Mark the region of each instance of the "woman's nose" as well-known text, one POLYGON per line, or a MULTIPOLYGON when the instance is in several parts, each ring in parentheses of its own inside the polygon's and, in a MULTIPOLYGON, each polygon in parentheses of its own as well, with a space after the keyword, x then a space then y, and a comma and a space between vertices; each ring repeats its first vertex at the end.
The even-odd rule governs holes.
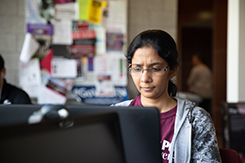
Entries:
POLYGON ((152 78, 150 72, 149 73, 148 69, 143 69, 145 70, 141 70, 143 71, 141 75, 141 82, 148 83, 152 81, 152 78))

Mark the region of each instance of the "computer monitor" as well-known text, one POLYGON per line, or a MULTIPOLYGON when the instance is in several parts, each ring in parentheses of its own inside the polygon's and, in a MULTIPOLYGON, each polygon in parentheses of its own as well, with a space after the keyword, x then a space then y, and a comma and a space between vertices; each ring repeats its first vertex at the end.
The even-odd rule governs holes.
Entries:
POLYGON ((88 106, 78 105, 68 105, 67 107, 72 115, 79 115, 114 111, 118 114, 120 123, 121 130, 124 146, 125 154, 127 163, 139 163, 137 162, 144 163, 162 163, 161 151, 161 147, 160 143, 161 139, 159 110, 154 107, 124 107, 120 106, 120 107, 97 106, 87 105, 88 106))
POLYGON ((0 127, 3 126, 13 125, 18 124, 28 124, 28 119, 33 113, 34 112, 39 110, 42 106, 42 105, 23 104, 22 104, 13 104, 9 105, 0 105, 0 127))
MULTIPOLYGON (((7 118, 9 122, 4 124, 2 123, 0 128, 1 132, 0 137, 0 154, 1 152, 0 162, 12 162, 39 163, 50 162, 54 163, 69 162, 73 162, 96 163, 100 162, 113 163, 126 163, 125 158, 121 133, 118 116, 116 112, 106 112, 104 113, 97 113, 86 115, 74 115, 65 120, 55 119, 53 120, 43 121, 37 124, 28 125, 25 123, 19 123, 23 121, 19 118, 18 123, 9 123, 11 118, 7 118), (64 127, 65 124, 70 127, 64 127)), ((24 105, 19 106, 9 106, 9 110, 21 109, 22 106, 28 115, 31 108, 29 105, 27 110, 24 105)), ((36 110, 42 106, 33 106, 33 110, 36 110)), ((9 111, 5 110, 5 114, 9 111)))
MULTIPOLYGON (((134 163, 138 162, 143 163, 150 163, 148 162, 160 163, 162 162, 161 153, 161 148, 160 141, 161 141, 159 112, 157 108, 153 107, 116 107, 92 105, 69 105, 65 107, 69 110, 70 116, 80 116, 101 113, 116 112, 118 116, 121 131, 121 135, 123 143, 125 157, 126 163, 134 163)), ((27 124, 28 119, 34 112, 39 110, 43 105, 10 105, 4 107, 0 105, 0 126, 2 125, 6 126, 18 124, 27 124)), ((58 105, 52 106, 55 108, 63 107, 58 105)))
POLYGON ((223 148, 230 148, 236 150, 239 154, 242 160, 245 160, 245 113, 245 102, 232 103, 224 102, 223 101, 222 105, 223 131, 223 148))

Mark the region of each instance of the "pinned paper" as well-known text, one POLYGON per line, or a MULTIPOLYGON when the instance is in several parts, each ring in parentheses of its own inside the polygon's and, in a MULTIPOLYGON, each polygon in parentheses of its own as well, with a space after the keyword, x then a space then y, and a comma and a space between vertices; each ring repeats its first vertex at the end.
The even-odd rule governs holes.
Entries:
POLYGON ((50 24, 27 24, 27 32, 35 35, 53 35, 53 26, 50 24))
POLYGON ((54 50, 50 49, 46 56, 41 60, 40 65, 41 68, 47 70, 51 75, 51 62, 53 55, 53 51, 54 50))
POLYGON ((108 66, 111 74, 113 74, 112 79, 114 85, 121 86, 126 86, 127 84, 127 70, 126 66, 127 64, 123 54, 119 52, 112 52, 107 54, 110 58, 110 62, 108 66))
POLYGON ((77 0, 55 0, 54 3, 55 1, 55 5, 59 4, 63 4, 75 2, 77 0))
POLYGON ((20 77, 20 85, 40 85, 41 83, 41 77, 39 61, 36 57, 35 59, 33 59, 29 62, 28 63, 24 63, 20 62, 20 69, 19 73, 20 77))
POLYGON ((45 86, 46 87, 41 88, 39 93, 37 97, 38 101, 38 104, 65 104, 66 100, 67 100, 66 96, 63 95, 45 86))
POLYGON ((92 0, 78 0, 77 3, 78 1, 79 9, 79 20, 88 20, 89 18, 90 12, 91 10, 92 0))
POLYGON ((31 60, 27 63, 20 62, 19 67, 19 82, 21 87, 27 92, 30 97, 35 97, 37 96, 37 92, 39 88, 41 85, 41 76, 39 60, 36 58, 31 60))
POLYGON ((118 1, 120 0, 114 1, 112 0, 107 2, 108 4, 108 8, 105 10, 107 10, 106 14, 103 15, 102 22, 101 21, 102 26, 106 28, 108 30, 115 30, 119 31, 123 33, 127 33, 127 14, 124 13, 127 13, 127 3, 124 2, 126 1, 118 1))
POLYGON ((53 1, 41 0, 25 0, 26 4, 26 21, 27 23, 40 24, 52 24, 52 23, 54 16, 54 3, 53 1))
POLYGON ((20 56, 20 61, 21 61, 25 63, 29 62, 33 55, 35 54, 39 47, 39 43, 34 39, 30 33, 26 33, 25 39, 23 45, 22 50, 20 56))
POLYGON ((93 23, 98 24, 102 23, 101 22, 103 11, 103 9, 107 6, 107 2, 105 1, 100 2, 96 1, 93 1, 92 4, 90 13, 89 20, 90 21, 93 23))
POLYGON ((54 29, 55 31, 53 36, 53 40, 52 43, 55 44, 67 45, 71 45, 73 40, 72 39, 72 22, 70 21, 55 21, 54 25, 54 29))
POLYGON ((105 56, 100 56, 96 57, 94 61, 95 61, 95 65, 99 65, 95 67, 95 74, 96 78, 95 82, 96 92, 96 96, 114 96, 115 94, 115 90, 114 85, 112 79, 112 75, 108 69, 109 61, 107 57, 105 56))
POLYGON ((111 78, 111 75, 109 74, 97 74, 97 78, 95 86, 96 88, 96 96, 101 96, 99 97, 108 96, 115 96, 115 88, 113 84, 113 82, 111 78))
POLYGON ((50 35, 39 35, 36 34, 32 35, 39 44, 39 48, 36 54, 35 55, 35 56, 40 57, 41 57, 41 58, 45 56, 49 50, 52 44, 52 36, 50 35))
POLYGON ((106 52, 106 29, 103 27, 99 25, 95 26, 95 30, 94 28, 96 35, 96 54, 99 55, 104 55, 106 52))
POLYGON ((71 59, 57 58, 53 58, 51 64, 52 62, 52 67, 51 71, 52 77, 63 78, 73 78, 77 77, 77 63, 76 59, 71 59))
POLYGON ((55 16, 56 20, 66 20, 70 21, 75 20, 77 19, 77 15, 79 15, 75 12, 77 12, 77 8, 76 10, 78 4, 74 2, 75 3, 71 2, 73 3, 69 3, 57 4, 55 6, 55 16))
POLYGON ((71 80, 56 79, 56 78, 49 77, 43 86, 40 90, 37 97, 38 101, 38 104, 65 104, 65 103, 67 99, 66 94, 67 96, 67 92, 71 90, 73 86, 73 81, 71 80))

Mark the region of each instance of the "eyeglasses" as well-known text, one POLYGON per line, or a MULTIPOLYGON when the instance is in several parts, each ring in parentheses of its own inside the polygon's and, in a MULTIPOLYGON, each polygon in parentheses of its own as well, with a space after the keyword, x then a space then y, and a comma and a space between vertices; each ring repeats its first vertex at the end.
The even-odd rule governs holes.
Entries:
POLYGON ((166 67, 168 68, 159 67, 157 68, 151 67, 147 69, 144 69, 140 67, 133 67, 129 68, 129 71, 130 75, 139 76, 143 74, 144 70, 147 70, 149 74, 150 73, 152 75, 156 76, 160 76, 164 74, 166 70, 167 71, 168 70, 170 66, 166 67))

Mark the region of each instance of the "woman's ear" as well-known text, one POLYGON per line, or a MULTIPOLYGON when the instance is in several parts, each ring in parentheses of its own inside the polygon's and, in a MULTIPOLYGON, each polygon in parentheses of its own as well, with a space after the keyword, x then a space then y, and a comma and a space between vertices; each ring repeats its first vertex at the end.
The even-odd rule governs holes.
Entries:
POLYGON ((1 73, 1 77, 4 78, 6 73, 6 69, 5 68, 6 67, 2 68, 1 73))
POLYGON ((179 66, 175 66, 172 70, 171 68, 170 75, 170 79, 171 79, 175 76, 176 76, 179 70, 179 66))

